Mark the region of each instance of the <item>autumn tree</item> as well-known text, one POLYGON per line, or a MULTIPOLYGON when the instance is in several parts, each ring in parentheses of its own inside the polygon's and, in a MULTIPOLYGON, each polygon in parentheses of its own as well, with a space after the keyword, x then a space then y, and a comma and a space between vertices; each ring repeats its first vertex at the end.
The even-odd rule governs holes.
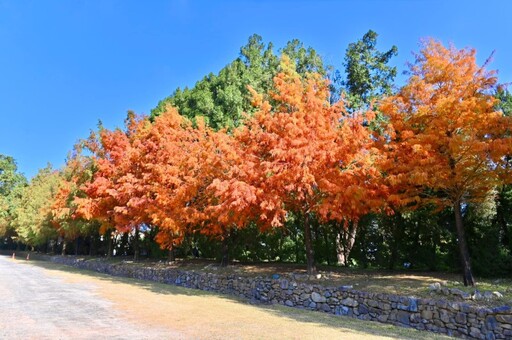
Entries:
POLYGON ((32 247, 43 245, 51 239, 55 238, 56 233, 51 223, 51 205, 57 192, 60 179, 60 174, 49 165, 45 168, 41 169, 28 185, 23 187, 18 197, 16 197, 15 209, 13 213, 14 217, 12 224, 21 242, 32 247))
POLYGON ((83 186, 86 197, 76 199, 80 207, 79 211, 90 219, 97 219, 103 222, 104 228, 111 228, 124 233, 134 229, 136 242, 138 236, 137 232, 139 225, 147 225, 157 229, 156 240, 162 248, 170 250, 171 259, 174 247, 182 241, 185 234, 196 231, 225 239, 231 228, 243 225, 241 216, 237 221, 225 219, 225 210, 218 210, 219 204, 216 191, 220 190, 213 184, 231 177, 235 173, 233 165, 240 162, 237 152, 233 148, 233 137, 224 130, 216 131, 210 128, 199 118, 194 122, 182 116, 171 106, 165 111, 151 121, 146 117, 138 117, 133 114, 128 115, 125 131, 119 129, 112 131, 100 128, 99 134, 93 134, 88 143, 89 148, 93 153, 95 171, 92 180, 83 186))
POLYGON ((147 163, 142 162, 141 158, 145 156, 144 150, 141 146, 146 137, 151 125, 147 117, 140 117, 129 111, 127 116, 125 130, 117 129, 112 131, 101 127, 98 133, 92 133, 87 143, 87 147, 93 153, 94 169, 94 175, 90 182, 84 184, 82 188, 87 196, 83 198, 77 197, 75 201, 79 206, 79 213, 88 219, 99 220, 101 224, 100 233, 106 233, 111 248, 110 234, 115 230, 122 233, 133 233, 134 251, 134 258, 138 260, 138 251, 139 229, 141 225, 151 223, 146 208, 151 202, 151 197, 146 190, 147 182, 144 177, 146 172, 144 167, 147 163))
POLYGON ((82 197, 78 196, 74 198, 78 214, 87 220, 91 221, 96 220, 100 224, 99 231, 100 235, 104 235, 108 245, 107 257, 111 256, 113 251, 112 238, 112 234, 115 229, 115 224, 112 216, 116 201, 107 193, 112 184, 109 180, 108 174, 110 153, 108 149, 110 142, 106 148, 104 144, 111 140, 101 125, 98 132, 92 132, 86 142, 86 147, 91 153, 95 169, 101 169, 101 172, 95 172, 90 181, 84 182, 80 188, 86 194, 82 197), (108 136, 103 139, 104 134, 108 136))
MULTIPOLYGON (((83 189, 84 185, 90 182, 94 172, 93 168, 94 164, 91 157, 85 155, 84 148, 84 141, 80 141, 74 147, 73 151, 69 154, 64 167, 61 171, 60 181, 58 189, 51 207, 51 214, 52 224, 63 239, 65 243, 69 241, 76 241, 75 252, 78 255, 79 247, 79 238, 84 237, 89 237, 89 254, 93 255, 94 250, 95 236, 98 235, 99 229, 98 222, 94 219, 87 219, 80 209, 79 200, 87 198, 86 194, 83 189)), ((65 245, 62 253, 66 251, 65 245)))
POLYGON ((147 205, 146 212, 152 224, 158 227, 158 232, 156 239, 162 248, 169 249, 170 258, 173 259, 174 247, 180 244, 186 232, 191 231, 204 220, 204 192, 207 182, 203 181, 205 173, 202 169, 207 151, 203 149, 202 145, 210 130, 205 125, 200 118, 195 127, 189 119, 178 114, 177 110, 169 106, 166 110, 156 117, 141 145, 144 156, 140 159, 144 164, 146 171, 144 179, 146 183, 145 191, 147 196, 152 199, 151 205, 147 205))
MULTIPOLYGON (((382 52, 377 49, 377 40, 378 34, 370 29, 360 40, 349 44, 346 50, 343 62, 344 72, 338 70, 334 74, 331 95, 331 101, 338 101, 342 96, 347 103, 347 110, 351 111, 366 110, 371 107, 377 113, 372 129, 382 118, 378 111, 378 101, 382 96, 391 94, 397 69, 389 64, 392 58, 397 55, 397 46, 392 46, 389 50, 382 52)), ((351 220, 345 227, 340 227, 336 236, 337 262, 341 265, 348 266, 350 254, 355 243, 359 230, 363 232, 360 238, 365 238, 368 231, 368 225, 362 225, 351 220)))
POLYGON ((242 152, 233 136, 224 129, 217 131, 207 126, 202 119, 197 119, 194 125, 189 119, 180 115, 175 108, 168 107, 166 111, 155 118, 150 131, 143 143, 144 152, 147 158, 145 162, 149 163, 146 180, 148 183, 147 190, 154 198, 148 210, 153 223, 159 227, 157 239, 161 246, 171 249, 182 240, 185 234, 197 232, 222 240, 222 265, 228 265, 228 241, 232 230, 245 227, 250 221, 247 209, 256 205, 247 204, 247 200, 254 202, 253 195, 247 190, 252 188, 247 177, 250 174, 254 176, 250 163, 244 163, 242 152))
POLYGON ((245 149, 245 154, 253 157, 252 161, 257 163, 262 180, 258 185, 264 195, 258 204, 261 210, 260 222, 276 226, 282 225, 291 212, 298 214, 303 222, 308 271, 310 274, 316 271, 312 244, 311 219, 316 215, 325 220, 357 220, 362 214, 377 208, 373 199, 377 197, 378 183, 372 179, 379 174, 372 166, 375 154, 369 132, 364 126, 363 121, 372 119, 371 112, 366 116, 361 114, 347 115, 342 102, 329 104, 329 83, 318 74, 310 73, 304 79, 295 70, 295 66, 287 57, 283 56, 280 73, 274 79, 276 92, 272 94, 272 104, 256 93, 254 99, 259 109, 243 130, 239 138, 245 149))
MULTIPOLYGON (((211 73, 198 82, 191 88, 177 89, 173 95, 161 101, 151 113, 152 119, 166 110, 167 104, 176 107, 180 114, 192 120, 202 117, 205 121, 207 126, 217 130, 225 128, 229 130, 242 125, 245 119, 256 111, 251 102, 251 94, 248 89, 249 86, 259 93, 269 93, 274 87, 273 78, 279 71, 279 60, 274 51, 271 43, 265 44, 260 36, 252 35, 246 45, 241 48, 239 57, 215 74, 211 73)), ((305 77, 307 72, 314 72, 326 75, 327 69, 321 57, 312 47, 306 47, 299 40, 295 39, 287 43, 279 52, 287 54, 296 63, 298 73, 305 77)))
POLYGON ((208 184, 205 191, 206 205, 205 213, 206 223, 203 227, 203 233, 220 238, 222 242, 222 265, 228 264, 228 248, 233 232, 243 229, 259 219, 258 228, 260 232, 268 231, 272 226, 272 218, 267 218, 268 210, 262 202, 268 202, 268 194, 273 195, 263 190, 261 184, 265 177, 257 160, 247 149, 248 145, 243 139, 245 130, 237 130, 233 136, 224 129, 211 134, 205 144, 205 148, 207 158, 203 160, 205 167, 203 167, 204 175, 208 177, 201 181, 208 184))
POLYGON ((504 157, 510 150, 510 137, 504 134, 510 121, 494 108, 497 100, 490 94, 497 81, 495 74, 476 64, 475 50, 469 49, 458 50, 453 46, 446 48, 439 41, 427 40, 412 66, 408 82, 397 94, 386 99, 379 108, 390 118, 388 134, 383 137, 383 147, 388 155, 383 168, 393 189, 389 201, 393 206, 412 208, 431 204, 440 208, 449 207, 453 209, 463 275, 465 285, 475 285, 471 268, 469 251, 466 241, 463 210, 469 202, 482 202, 499 182, 504 157))

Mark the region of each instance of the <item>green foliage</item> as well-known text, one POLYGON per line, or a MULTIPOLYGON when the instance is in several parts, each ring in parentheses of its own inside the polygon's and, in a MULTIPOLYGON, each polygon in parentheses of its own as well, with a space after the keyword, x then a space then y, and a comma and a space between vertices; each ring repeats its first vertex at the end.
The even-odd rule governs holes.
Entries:
POLYGON ((13 214, 16 207, 16 204, 24 186, 26 186, 27 182, 26 178, 17 171, 17 166, 15 161, 11 156, 0 155, 0 237, 6 236, 9 238, 16 235, 12 227, 13 214))
POLYGON ((512 204, 510 187, 503 189, 502 193, 495 193, 489 196, 487 200, 480 204, 468 205, 465 210, 464 222, 466 223, 467 227, 468 242, 470 246, 473 266, 475 272, 482 276, 488 277, 509 275, 512 267, 512 251, 509 240, 511 229, 507 218, 503 218, 504 214, 509 214, 512 204))
MULTIPOLYGON (((239 57, 220 70, 218 74, 211 73, 196 83, 193 88, 178 89, 170 96, 160 101, 157 106, 151 112, 152 119, 165 111, 168 105, 176 107, 181 114, 193 120, 197 117, 203 117, 209 126, 215 129, 226 128, 230 129, 241 125, 246 115, 253 112, 252 98, 248 89, 249 85, 258 93, 269 93, 273 87, 273 78, 279 71, 279 59, 273 51, 272 43, 267 44, 263 43, 262 37, 257 34, 250 36, 247 44, 241 48, 239 57)), ((299 74, 304 75, 309 72, 315 72, 325 75, 327 70, 320 55, 310 47, 306 48, 300 41, 295 39, 289 42, 280 52, 289 56, 295 63, 299 74)))
POLYGON ((306 48, 298 39, 294 39, 289 41, 285 47, 280 50, 281 54, 287 55, 295 64, 296 68, 296 72, 301 75, 305 75, 308 73, 317 73, 325 77, 331 67, 324 65, 324 62, 321 56, 314 49, 310 47, 306 48))
POLYGON ((75 147, 74 151, 69 155, 66 161, 66 165, 60 172, 60 181, 58 189, 53 201, 52 212, 52 221, 60 236, 69 241, 72 241, 80 237, 86 237, 98 232, 100 223, 95 220, 88 220, 84 218, 77 212, 78 206, 74 199, 78 198, 82 198, 86 197, 86 193, 82 190, 81 186, 90 181, 94 170, 94 162, 88 157, 83 154, 82 146, 80 142, 75 147))
POLYGON ((425 208, 406 213, 397 213, 393 215, 368 215, 359 222, 358 235, 352 256, 354 261, 362 267, 382 268, 394 270, 398 269, 423 270, 448 270, 457 267, 457 249, 452 225, 453 219, 449 211, 435 211, 430 208, 425 208))
POLYGON ((46 168, 40 170, 36 176, 30 181, 29 185, 22 188, 20 195, 16 197, 15 208, 13 213, 14 217, 12 224, 21 242, 31 246, 36 246, 44 243, 56 236, 55 230, 51 224, 51 205, 57 192, 60 179, 60 175, 58 171, 53 170, 49 164, 46 168))
POLYGON ((12 157, 0 154, 0 196, 5 197, 9 195, 16 186, 26 184, 26 180, 24 176, 17 171, 17 166, 15 161, 12 157))
POLYGON ((159 102, 158 106, 151 111, 152 118, 164 112, 168 105, 176 107, 181 114, 189 118, 203 117, 210 127, 217 129, 225 127, 231 128, 240 125, 244 117, 244 112, 252 112, 252 107, 247 86, 251 86, 259 91, 265 91, 269 89, 274 74, 278 64, 277 58, 273 53, 271 44, 266 46, 262 42, 262 38, 256 34, 249 38, 248 44, 241 49, 239 57, 225 67, 216 75, 211 73, 196 83, 194 87, 190 89, 186 88, 182 91, 179 87, 172 95, 159 102))
POLYGON ((501 111, 502 111, 504 115, 508 116, 512 115, 512 95, 506 88, 502 87, 498 87, 494 95, 499 101, 496 108, 501 111))
POLYGON ((396 46, 385 52, 380 52, 376 47, 378 34, 370 29, 362 39, 354 43, 349 44, 344 59, 345 73, 346 77, 344 80, 338 71, 335 81, 338 86, 337 93, 343 93, 351 107, 355 110, 369 105, 371 101, 383 95, 387 95, 391 93, 394 79, 397 73, 396 67, 391 67, 388 64, 392 57, 396 56, 398 51, 396 46))

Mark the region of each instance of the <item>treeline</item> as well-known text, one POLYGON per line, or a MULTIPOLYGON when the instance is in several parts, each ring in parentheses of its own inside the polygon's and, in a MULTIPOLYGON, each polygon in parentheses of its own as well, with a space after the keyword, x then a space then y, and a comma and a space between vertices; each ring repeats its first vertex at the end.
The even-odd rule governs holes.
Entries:
POLYGON ((216 257, 225 265, 232 261, 279 261, 307 263, 308 273, 314 273, 317 264, 426 270, 462 270, 465 285, 474 285, 473 270, 482 275, 504 276, 512 273, 512 229, 509 218, 512 206, 510 167, 512 144, 510 132, 512 96, 500 85, 494 72, 476 64, 475 50, 446 47, 434 40, 426 41, 410 67, 408 82, 399 89, 393 85, 397 70, 388 63, 398 52, 396 46, 383 53, 376 49, 377 34, 370 30, 362 39, 348 46, 341 71, 325 64, 319 53, 294 39, 276 54, 272 46, 254 34, 240 52, 240 57, 215 74, 208 75, 191 88, 179 89, 159 103, 148 117, 129 112, 123 129, 109 130, 101 126, 86 139, 78 142, 62 170, 44 168, 29 182, 17 172, 14 158, 0 157, 0 229, 4 248, 30 247, 41 251, 97 255, 125 255, 158 257, 191 256, 216 257))

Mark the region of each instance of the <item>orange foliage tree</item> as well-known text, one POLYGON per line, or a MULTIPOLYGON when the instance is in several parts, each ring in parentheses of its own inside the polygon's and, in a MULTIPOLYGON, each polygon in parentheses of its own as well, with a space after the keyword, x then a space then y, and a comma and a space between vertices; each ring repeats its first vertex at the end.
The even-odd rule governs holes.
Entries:
POLYGON ((76 199, 84 216, 102 221, 102 231, 114 228, 124 233, 143 224, 158 226, 157 242, 164 248, 170 249, 182 240, 184 233, 196 231, 224 240, 222 264, 227 264, 227 243, 231 230, 245 227, 255 221, 262 231, 281 226, 291 212, 300 216, 304 223, 304 231, 309 274, 315 271, 311 226, 311 219, 314 215, 324 221, 357 221, 361 215, 380 209, 385 188, 379 182, 379 173, 373 166, 378 155, 366 123, 373 118, 371 114, 346 113, 343 102, 330 104, 328 84, 320 75, 311 74, 304 78, 298 75, 288 58, 283 57, 282 72, 274 79, 276 88, 269 101, 264 101, 262 95, 254 94, 255 103, 260 110, 244 126, 231 132, 211 130, 199 119, 193 124, 171 107, 151 123, 148 119, 129 114, 125 131, 101 129, 89 139, 88 146, 93 154, 95 172, 92 181, 82 187, 88 197, 76 199))
MULTIPOLYGON (((225 240, 231 228, 240 228, 246 226, 248 220, 243 201, 251 198, 246 190, 249 186, 241 187, 248 180, 235 182, 241 175, 242 161, 235 139, 225 131, 215 131, 207 127, 200 118, 195 125, 172 108, 168 108, 166 112, 155 118, 151 124, 148 119, 129 114, 126 123, 126 131, 100 129, 99 134, 93 134, 87 144, 93 155, 95 171, 92 181, 82 187, 88 197, 76 199, 84 216, 100 220, 102 224, 102 233, 113 228, 123 233, 135 229, 136 235, 139 225, 148 224, 157 228, 156 240, 162 248, 169 249, 172 256, 173 247, 181 242, 185 234, 196 231, 225 240), (232 191, 229 198, 224 194, 226 186, 231 189, 242 188, 241 192, 232 191)), ((227 265, 227 257, 222 262, 227 265)), ((244 165, 245 174, 249 173, 244 165)))
POLYGON ((357 220, 361 215, 373 210, 379 209, 382 201, 379 197, 385 192, 384 187, 378 182, 379 173, 373 165, 378 153, 372 146, 372 138, 364 123, 373 118, 371 113, 365 114, 347 114, 342 101, 330 105, 328 85, 326 80, 315 74, 310 74, 305 78, 300 77, 288 58, 284 56, 281 65, 282 70, 274 79, 276 90, 269 101, 264 101, 262 96, 254 93, 255 103, 260 109, 255 114, 238 133, 237 138, 240 142, 246 162, 252 162, 257 170, 251 185, 259 190, 251 190, 250 194, 255 196, 260 215, 259 222, 273 226, 283 225, 289 211, 298 214, 304 222, 304 231, 308 273, 316 272, 312 243, 311 217, 315 214, 322 219, 342 221, 357 220))
POLYGON ((393 190, 388 201, 395 207, 415 208, 427 204, 432 204, 440 208, 452 207, 454 214, 464 281, 464 285, 474 285, 464 227, 462 210, 467 202, 481 202, 498 183, 503 155, 510 151, 510 139, 505 133, 510 125, 510 120, 494 109, 497 100, 489 93, 497 81, 495 74, 476 64, 475 50, 467 49, 458 50, 452 46, 446 49, 439 41, 427 40, 410 69, 411 75, 407 84, 395 95, 385 99, 380 108, 389 118, 388 133, 382 140, 386 156, 383 169, 387 175, 387 180, 393 190))
POLYGON ((85 192, 81 189, 84 184, 91 180, 92 172, 92 159, 83 154, 83 143, 81 142, 76 144, 72 153, 66 161, 66 165, 61 171, 60 181, 58 190, 54 198, 51 211, 52 223, 57 230, 59 234, 64 240, 63 253, 66 251, 65 242, 76 240, 78 237, 90 235, 91 239, 90 253, 92 253, 93 234, 97 231, 95 221, 86 219, 81 212, 76 200, 86 198, 85 192))
POLYGON ((119 129, 112 131, 102 128, 96 133, 92 133, 86 145, 93 155, 94 165, 94 175, 91 181, 84 184, 82 188, 86 194, 86 197, 76 199, 81 214, 88 219, 95 219, 101 222, 100 234, 106 233, 109 241, 109 256, 111 252, 111 231, 128 232, 134 231, 134 242, 135 258, 138 258, 138 249, 139 227, 144 224, 150 224, 150 219, 146 212, 147 206, 151 204, 151 197, 146 189, 147 182, 145 178, 146 169, 144 167, 145 163, 140 161, 144 156, 144 150, 141 146, 151 125, 147 118, 137 116, 130 112, 126 120, 126 132, 119 129))
POLYGON ((147 171, 144 178, 146 185, 146 192, 152 199, 151 205, 147 206, 147 211, 152 223, 158 227, 157 241, 161 247, 169 249, 171 256, 173 247, 181 242, 185 233, 192 231, 205 220, 205 191, 211 180, 211 176, 204 168, 208 163, 207 156, 208 150, 204 149, 205 142, 211 132, 200 119, 195 126, 187 119, 179 115, 175 108, 168 107, 166 112, 156 117, 142 145, 145 156, 143 160, 147 171))
POLYGON ((231 230, 245 227, 257 216, 256 189, 251 180, 257 175, 252 162, 246 162, 240 145, 232 135, 223 130, 215 131, 207 127, 200 118, 193 127, 190 121, 183 117, 173 108, 168 108, 166 112, 156 118, 144 144, 147 148, 146 153, 151 168, 146 179, 151 184, 147 189, 154 194, 154 200, 149 210, 153 223, 159 225, 160 231, 157 239, 161 245, 169 247, 181 240, 184 233, 198 231, 209 236, 220 238, 223 242, 223 253, 222 264, 227 266, 227 243, 231 230))

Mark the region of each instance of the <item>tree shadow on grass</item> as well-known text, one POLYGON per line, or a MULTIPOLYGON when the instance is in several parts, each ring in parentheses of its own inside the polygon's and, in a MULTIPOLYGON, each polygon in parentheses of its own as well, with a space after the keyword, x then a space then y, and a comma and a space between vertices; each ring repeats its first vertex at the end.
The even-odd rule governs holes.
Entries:
POLYGON ((348 329, 360 334, 362 338, 365 335, 385 336, 397 339, 415 339, 419 338, 428 339, 449 339, 445 336, 428 332, 422 332, 408 328, 404 328, 382 323, 365 321, 321 312, 287 307, 280 305, 275 305, 252 303, 246 299, 231 295, 225 295, 213 292, 181 287, 174 285, 117 276, 113 276, 88 270, 79 269, 74 267, 44 261, 30 260, 32 261, 19 260, 29 264, 50 271, 56 272, 77 274, 107 282, 128 284, 157 294, 172 295, 180 295, 194 297, 213 297, 219 299, 246 305, 252 304, 253 307, 277 317, 289 319, 299 322, 318 324, 324 327, 348 329))

